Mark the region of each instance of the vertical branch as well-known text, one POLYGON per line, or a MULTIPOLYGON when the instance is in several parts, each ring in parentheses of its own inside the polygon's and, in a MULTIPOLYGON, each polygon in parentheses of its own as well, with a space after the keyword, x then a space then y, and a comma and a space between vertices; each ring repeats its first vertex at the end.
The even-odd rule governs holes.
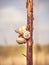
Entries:
POLYGON ((29 27, 28 30, 29 32, 30 30, 30 35, 31 35, 29 39, 27 41, 27 65, 33 65, 32 55, 32 51, 33 41, 32 37, 33 35, 32 36, 33 28, 33 0, 27 0, 27 26, 29 27), (29 60, 28 61, 28 59, 29 59, 29 60))

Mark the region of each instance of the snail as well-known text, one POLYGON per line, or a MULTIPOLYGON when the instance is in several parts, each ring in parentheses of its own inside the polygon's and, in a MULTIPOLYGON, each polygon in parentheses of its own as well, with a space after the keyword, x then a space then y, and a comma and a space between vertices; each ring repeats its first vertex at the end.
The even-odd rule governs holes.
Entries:
POLYGON ((26 40, 24 38, 20 37, 19 38, 18 37, 16 41, 20 44, 26 43, 26 40))
POLYGON ((20 34, 21 36, 26 30, 26 26, 22 26, 16 30, 15 31, 15 32, 20 34))
POLYGON ((30 37, 30 33, 31 32, 28 31, 24 32, 23 36, 25 39, 29 39, 30 37))

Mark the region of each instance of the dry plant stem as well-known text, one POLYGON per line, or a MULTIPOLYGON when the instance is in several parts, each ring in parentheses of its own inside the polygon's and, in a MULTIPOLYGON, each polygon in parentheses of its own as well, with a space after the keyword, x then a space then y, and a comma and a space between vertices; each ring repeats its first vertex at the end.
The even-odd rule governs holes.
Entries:
POLYGON ((27 0, 27 24, 28 28, 27 28, 30 33, 31 36, 30 37, 27 41, 27 65, 33 65, 33 61, 32 56, 33 55, 32 52, 33 40, 32 38, 33 34, 32 36, 33 32, 33 0, 27 0), (29 60, 28 61, 28 59, 29 59, 29 60))

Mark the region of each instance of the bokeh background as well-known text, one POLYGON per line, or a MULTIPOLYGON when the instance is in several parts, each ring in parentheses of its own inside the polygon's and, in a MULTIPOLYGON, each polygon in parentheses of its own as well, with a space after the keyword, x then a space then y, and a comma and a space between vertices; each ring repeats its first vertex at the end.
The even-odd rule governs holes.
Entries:
MULTIPOLYGON (((27 15, 26 2, 28 0, 0 0, 0 45, 12 45, 10 44, 14 45, 12 44, 16 45, 17 43, 16 44, 16 39, 18 35, 18 34, 15 33, 15 29, 16 29, 21 26, 26 25, 27 21, 27 15)), ((49 43, 49 0, 33 0, 34 2, 33 6, 34 8, 33 7, 34 13, 33 12, 34 15, 34 34, 33 32, 34 43, 40 43, 45 44, 49 43)))
MULTIPOLYGON (((26 1, 28 0, 0 0, 0 65, 26 65, 27 63, 26 59, 27 49, 27 45, 21 44, 23 45, 18 45, 17 41, 16 43, 16 39, 18 36, 19 35, 15 33, 15 30, 22 26, 27 24, 27 16, 26 1)), ((49 65, 49 0, 33 0, 33 15, 34 17, 33 26, 34 24, 33 29, 33 43, 36 45, 33 45, 33 65, 49 65)))

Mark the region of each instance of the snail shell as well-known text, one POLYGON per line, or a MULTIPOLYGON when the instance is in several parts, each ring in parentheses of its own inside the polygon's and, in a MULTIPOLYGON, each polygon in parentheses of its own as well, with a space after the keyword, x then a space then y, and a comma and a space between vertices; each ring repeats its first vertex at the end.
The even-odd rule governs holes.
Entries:
POLYGON ((30 37, 30 33, 31 32, 28 31, 24 32, 23 36, 25 39, 29 39, 30 37))
POLYGON ((24 38, 20 37, 19 38, 18 37, 16 41, 20 44, 27 42, 26 41, 24 38))
POLYGON ((26 26, 23 26, 21 27, 16 30, 15 31, 15 32, 20 34, 21 36, 26 30, 26 26))

